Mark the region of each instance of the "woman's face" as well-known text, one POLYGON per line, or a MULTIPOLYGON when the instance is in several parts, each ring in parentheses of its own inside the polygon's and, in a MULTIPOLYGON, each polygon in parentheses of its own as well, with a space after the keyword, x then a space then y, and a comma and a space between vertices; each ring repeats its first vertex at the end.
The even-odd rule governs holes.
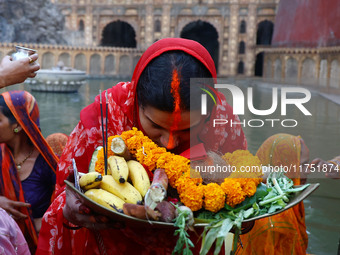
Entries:
POLYGON ((0 108, 0 143, 5 143, 9 141, 14 137, 14 133, 13 130, 17 125, 16 123, 12 124, 11 124, 9 120, 2 112, 1 107, 0 108))
MULTIPOLYGON (((175 123, 175 117, 173 113, 168 112, 159 110, 151 106, 147 106, 145 107, 139 107, 139 115, 140 123, 147 136, 151 139, 158 145, 166 148, 170 151, 178 154, 189 148, 190 148, 190 137, 196 138, 202 128, 204 121, 207 117, 201 115, 200 110, 189 112, 191 111, 185 111, 181 112, 180 116, 180 120, 175 123)), ((198 141, 191 141, 195 143, 198 141)))

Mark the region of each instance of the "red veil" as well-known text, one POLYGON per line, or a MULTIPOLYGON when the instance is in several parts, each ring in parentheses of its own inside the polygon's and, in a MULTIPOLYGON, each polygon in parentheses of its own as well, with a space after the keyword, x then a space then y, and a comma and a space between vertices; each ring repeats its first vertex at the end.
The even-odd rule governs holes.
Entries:
MULTIPOLYGON (((80 114, 80 121, 70 136, 60 160, 57 178, 56 191, 59 195, 44 216, 39 238, 38 254, 68 254, 72 251, 76 254, 100 254, 94 235, 90 230, 84 228, 76 231, 71 231, 63 227, 64 220, 62 213, 62 209, 65 203, 65 192, 64 181, 70 173, 71 159, 75 159, 79 171, 88 172, 88 167, 92 154, 96 147, 102 144, 102 139, 100 115, 100 97, 96 96, 95 102, 83 109, 80 114)), ((135 69, 131 82, 121 82, 107 90, 108 96, 108 136, 119 134, 135 126, 141 129, 135 114, 138 109, 136 99, 136 86, 142 72, 150 61, 164 52, 178 50, 188 53, 204 64, 215 79, 216 72, 213 60, 207 50, 197 42, 190 40, 178 38, 167 38, 158 41, 148 48, 141 57, 135 69)), ((154 250, 158 254, 170 254, 177 240, 173 236, 173 232, 157 231, 146 229, 133 229, 127 228, 122 230, 111 229, 100 232, 106 251, 113 254, 148 254, 154 250)), ((207 149, 223 152, 233 151, 237 149, 245 149, 247 145, 245 137, 240 126, 226 127, 211 129, 211 123, 207 123, 200 135, 207 149), (214 139, 210 139, 213 133, 214 139)), ((240 120, 232 114, 232 110, 221 93, 222 102, 212 113, 220 118, 228 119, 236 122, 240 120)), ((103 104, 105 104, 105 92, 102 93, 103 104)))

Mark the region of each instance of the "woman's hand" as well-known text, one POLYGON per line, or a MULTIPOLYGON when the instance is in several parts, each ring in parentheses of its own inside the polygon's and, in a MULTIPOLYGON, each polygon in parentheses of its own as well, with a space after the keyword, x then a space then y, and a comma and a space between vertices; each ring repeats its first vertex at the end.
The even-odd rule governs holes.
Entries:
POLYGON ((339 179, 340 177, 340 171, 339 166, 327 161, 325 161, 319 158, 317 158, 313 160, 312 161, 309 168, 317 168, 321 170, 324 172, 326 177, 329 178, 339 179))
POLYGON ((88 228, 92 230, 100 230, 108 228, 120 228, 123 226, 119 222, 115 222, 102 215, 92 213, 90 209, 83 204, 82 203, 79 198, 78 195, 67 186, 66 187, 66 204, 63 210, 63 214, 66 219, 73 224, 79 226, 88 228))
POLYGON ((35 62, 38 58, 38 54, 34 54, 29 57, 16 60, 12 61, 10 56, 5 56, 2 60, 0 64, 0 88, 15 84, 24 82, 28 78, 34 78, 36 75, 36 71, 40 70, 40 65, 36 62, 35 62))
POLYGON ((28 216, 20 212, 19 209, 21 207, 28 207, 32 206, 28 203, 27 203, 16 201, 11 200, 4 196, 0 196, 0 207, 7 211, 7 212, 14 220, 19 221, 26 219, 28 216))

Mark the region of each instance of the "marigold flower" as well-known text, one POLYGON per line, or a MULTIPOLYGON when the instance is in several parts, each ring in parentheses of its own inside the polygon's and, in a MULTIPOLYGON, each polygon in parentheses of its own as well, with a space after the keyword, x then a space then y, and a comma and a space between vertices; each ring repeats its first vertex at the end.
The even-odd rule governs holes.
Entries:
POLYGON ((242 202, 243 202, 246 196, 245 192, 242 189, 241 183, 236 179, 230 178, 225 178, 224 182, 221 185, 222 190, 225 192, 226 196, 226 203, 231 206, 233 207, 242 202))
POLYGON ((193 211, 196 211, 201 209, 203 205, 204 186, 200 184, 198 186, 192 182, 187 182, 182 184, 184 185, 183 190, 179 195, 180 199, 183 204, 188 207, 193 211))
POLYGON ((225 204, 225 193, 221 187, 221 186, 216 183, 210 183, 204 187, 204 208, 212 212, 216 212, 223 208, 225 204))
POLYGON ((168 177, 170 185, 175 188, 176 188, 176 182, 179 177, 189 169, 189 163, 190 161, 184 157, 167 152, 160 156, 157 162, 157 168, 161 168, 165 169, 165 171, 168 177))
POLYGON ((153 171, 156 167, 157 160, 166 152, 166 149, 162 147, 158 147, 154 142, 144 142, 142 148, 138 149, 136 155, 135 155, 137 160, 148 167, 150 171, 153 171))

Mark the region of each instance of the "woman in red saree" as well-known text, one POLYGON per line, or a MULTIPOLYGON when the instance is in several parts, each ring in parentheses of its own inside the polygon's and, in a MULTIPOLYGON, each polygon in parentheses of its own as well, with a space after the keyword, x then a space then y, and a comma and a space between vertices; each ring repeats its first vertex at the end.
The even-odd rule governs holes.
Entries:
MULTIPOLYGON (((240 236, 244 248, 238 247, 237 254, 290 254, 305 255, 308 243, 308 238, 306 230, 304 204, 301 202, 296 206, 276 215, 255 221, 255 224, 251 231, 246 234, 240 236)), ((277 134, 268 138, 261 146, 256 154, 263 165, 280 166, 294 166, 299 170, 299 165, 307 166, 309 159, 309 150, 300 137, 287 134, 277 134)), ((304 181, 305 177, 297 171, 296 173, 287 174, 287 176, 293 180, 295 185, 299 185, 304 181)))
MULTIPOLYGON (((201 45, 195 41, 177 38, 167 38, 158 41, 148 48, 141 57, 135 69, 131 82, 122 82, 107 90, 108 100, 108 137, 136 127, 141 130, 155 142, 173 152, 179 154, 193 145, 190 141, 190 133, 194 133, 195 143, 204 143, 206 149, 224 153, 233 151, 237 149, 246 149, 246 140, 240 125, 230 127, 223 125, 216 127, 211 126, 214 117, 235 122, 239 121, 238 117, 232 114, 232 108, 227 103, 223 95, 219 93, 220 102, 210 113, 208 117, 203 117, 199 114, 190 115, 191 110, 188 106, 188 97, 190 78, 216 78, 216 72, 213 60, 207 50, 201 45), (175 101, 177 92, 180 96, 179 102, 175 101), (176 111, 176 105, 180 107, 180 111, 176 111)), ((57 197, 44 216, 42 229, 39 238, 38 254, 167 254, 171 253, 177 240, 173 235, 173 230, 169 231, 162 230, 129 228, 97 230, 105 227, 106 223, 99 223, 100 219, 91 215, 84 215, 88 210, 83 208, 75 199, 70 203, 72 194, 65 190, 64 181, 70 173, 71 160, 75 159, 78 171, 87 172, 92 154, 96 147, 102 145, 102 137, 100 115, 100 98, 98 95, 93 103, 80 112, 80 122, 71 134, 60 160, 57 176, 56 193, 57 197), (88 227, 75 230, 73 224, 88 227), (84 214, 79 214, 79 210, 84 214)), ((105 91, 101 95, 105 106, 105 91)), ((200 248, 197 243, 196 250, 200 248)))
POLYGON ((39 121, 39 111, 38 106, 33 96, 25 91, 11 91, 0 94, 0 164, 1 168, 0 175, 0 206, 10 214, 17 222, 25 237, 32 253, 35 251, 37 244, 39 231, 42 217, 49 206, 54 189, 55 179, 55 174, 58 160, 40 132, 39 121))

